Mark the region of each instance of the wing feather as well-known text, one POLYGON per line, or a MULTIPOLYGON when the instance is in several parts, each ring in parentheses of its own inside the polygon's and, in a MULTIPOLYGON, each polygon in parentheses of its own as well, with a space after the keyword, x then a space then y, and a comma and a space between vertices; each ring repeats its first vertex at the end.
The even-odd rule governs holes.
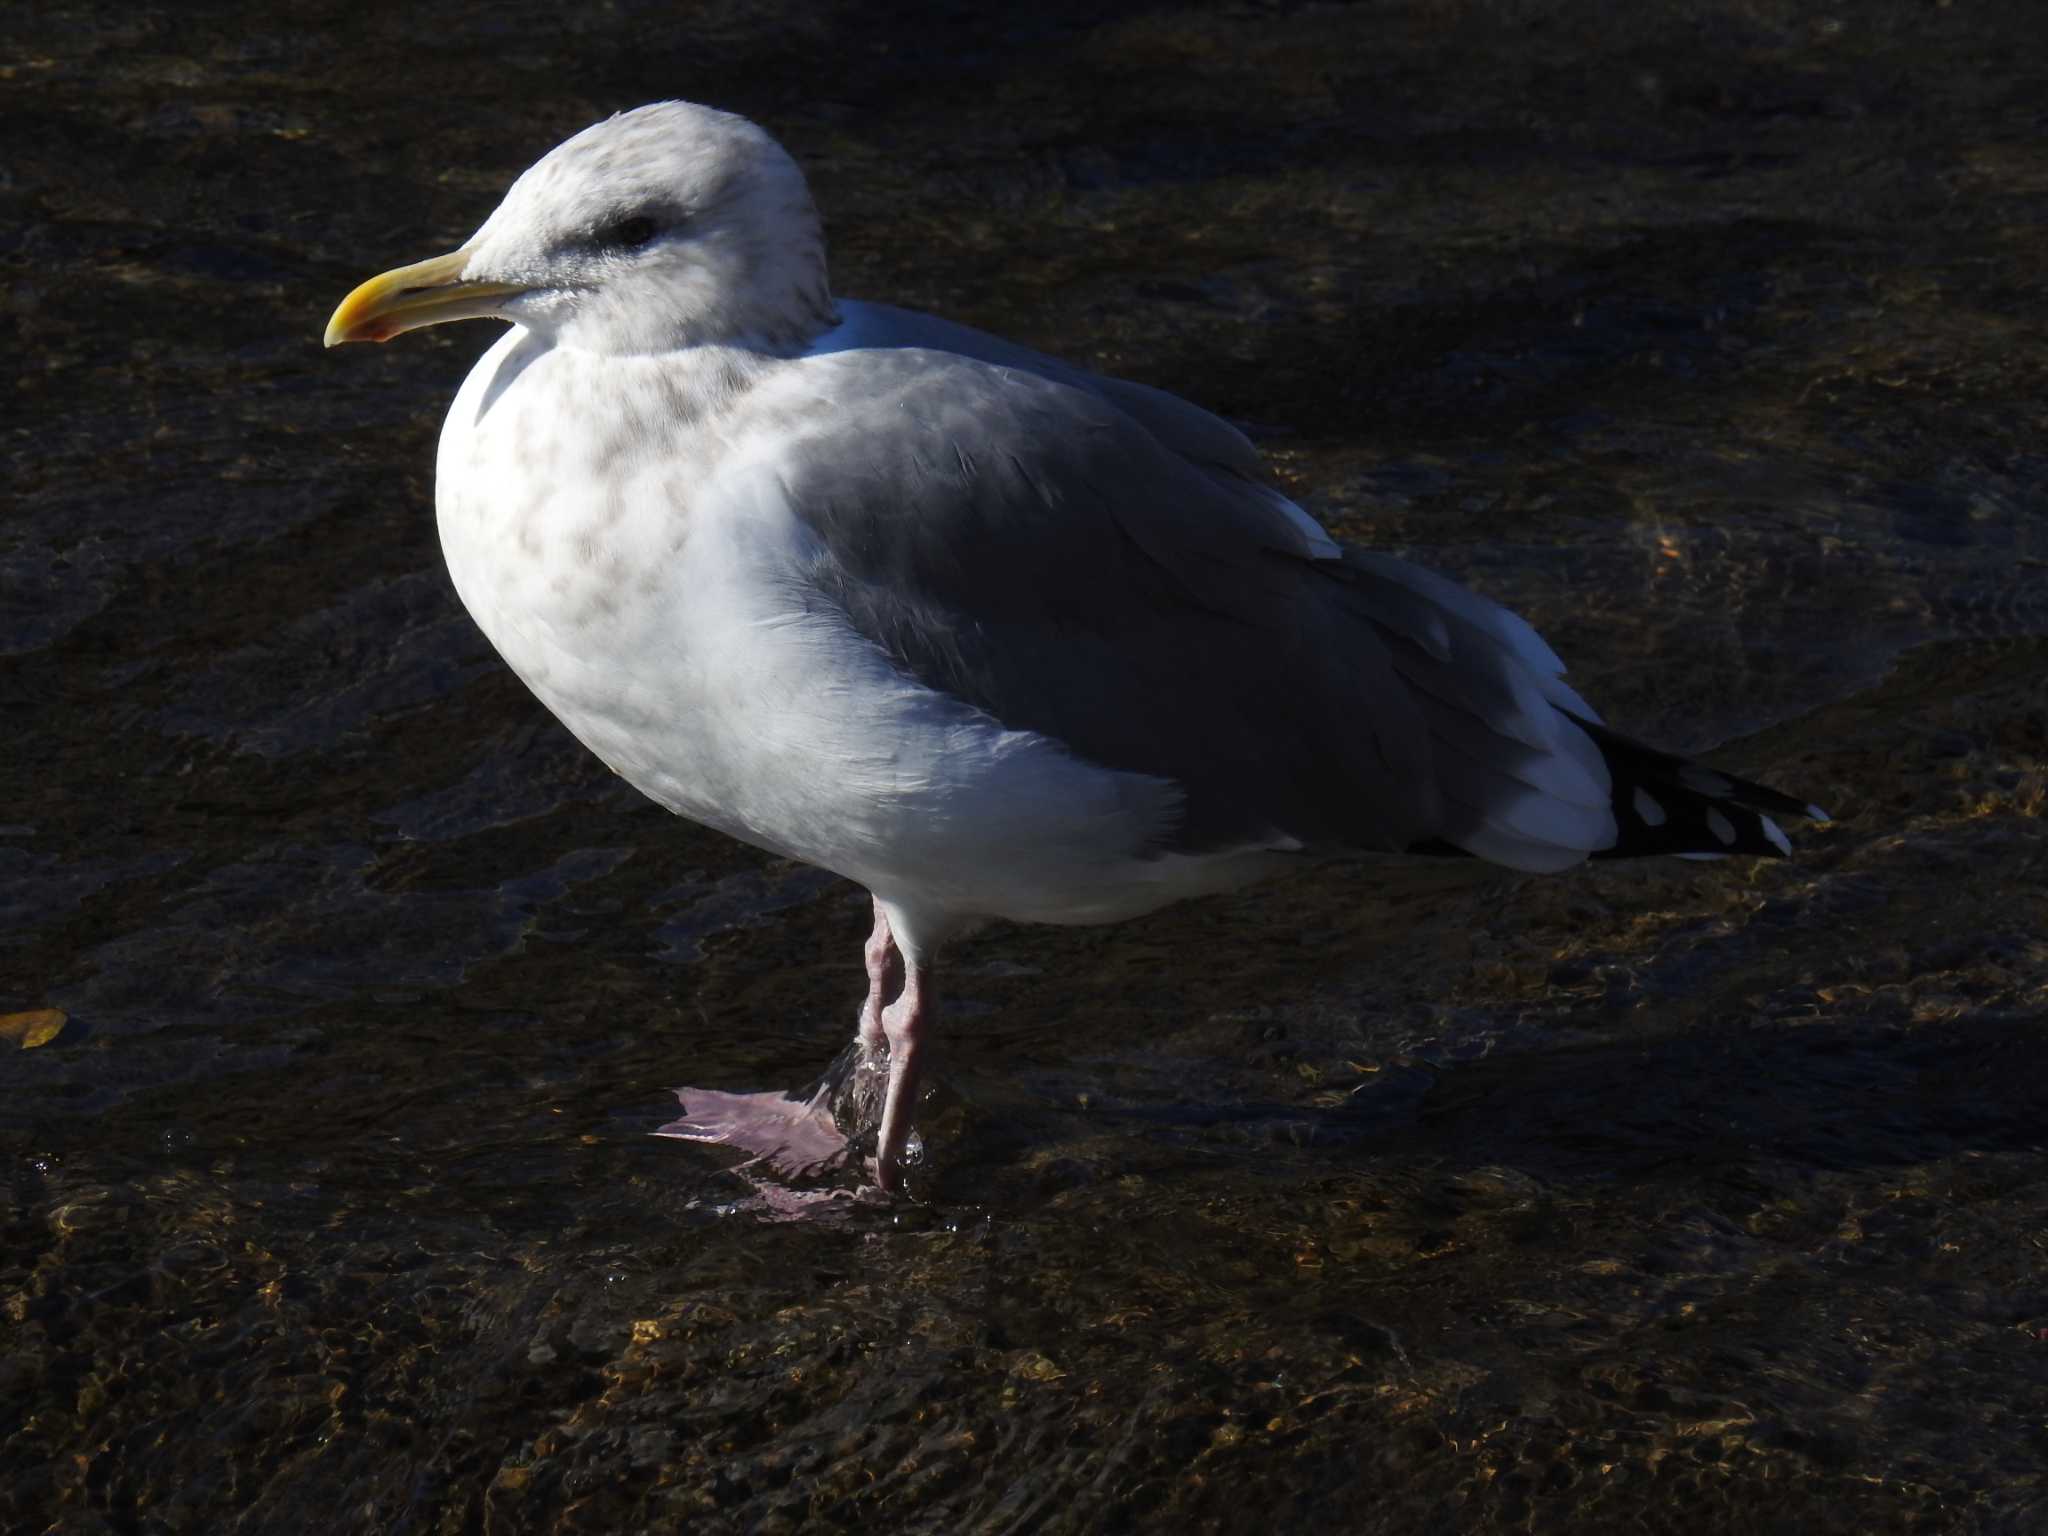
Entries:
MULTIPOLYGON (((1706 771, 1652 754, 1612 734, 1562 677, 1562 662, 1524 620, 1441 576, 1390 556, 1337 547, 1307 515, 1258 477, 1256 451, 1230 426, 1169 394, 1094 376, 960 327, 867 305, 827 344, 753 392, 733 430, 767 433, 788 508, 810 539, 797 582, 809 600, 828 603, 907 675, 1016 729, 1043 734, 1083 760, 1173 783, 1182 811, 1158 852, 1201 852, 1238 847, 1464 851, 1527 870, 1556 870, 1595 854, 1711 848, 1774 851, 1784 838, 1748 811, 1731 837, 1717 837, 1709 809, 1735 815, 1706 771), (1699 811, 1651 838, 1636 797, 1643 785, 1673 800, 1683 772, 1696 776, 1699 811)), ((1778 810, 1780 800, 1742 783, 1735 802, 1778 810)))
POLYGON ((1176 451, 1104 395, 1005 364, 901 347, 843 349, 806 359, 753 407, 759 428, 783 437, 777 456, 791 512, 813 537, 802 582, 920 682, 1104 766, 1172 780, 1184 793, 1184 814, 1170 851, 1290 844, 1398 849, 1434 832, 1440 819, 1427 734, 1413 690, 1396 674, 1389 649, 1321 575, 1291 504, 1264 486, 1176 451), (806 409, 821 398, 836 402, 832 413, 806 409))

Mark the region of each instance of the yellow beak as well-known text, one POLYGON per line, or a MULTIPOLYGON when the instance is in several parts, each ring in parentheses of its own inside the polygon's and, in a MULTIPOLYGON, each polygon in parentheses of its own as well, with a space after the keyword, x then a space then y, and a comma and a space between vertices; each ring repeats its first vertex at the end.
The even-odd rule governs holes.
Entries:
POLYGON ((354 341, 386 341, 404 332, 449 321, 498 315, 500 299, 528 291, 518 284, 464 280, 462 274, 472 255, 468 248, 386 272, 359 285, 344 299, 329 321, 323 339, 327 347, 354 341))

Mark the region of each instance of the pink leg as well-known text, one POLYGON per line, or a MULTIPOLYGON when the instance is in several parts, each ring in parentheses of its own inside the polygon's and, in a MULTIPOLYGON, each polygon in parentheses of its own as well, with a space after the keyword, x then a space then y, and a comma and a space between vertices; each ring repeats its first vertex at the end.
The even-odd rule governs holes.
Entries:
POLYGON ((857 1058, 849 1077, 830 1074, 807 1099, 776 1092, 741 1094, 686 1088, 677 1090, 684 1116, 660 1128, 655 1134, 730 1146, 754 1154, 743 1169, 759 1164, 790 1178, 810 1177, 831 1170, 845 1155, 848 1141, 839 1124, 843 1113, 856 1125, 871 1124, 878 1090, 882 1103, 874 1180, 885 1192, 901 1189, 903 1155, 912 1130, 921 1064, 921 1047, 933 1014, 931 967, 904 948, 879 900, 865 952, 869 989, 859 1017, 857 1058))
POLYGON ((886 1192, 901 1188, 901 1162, 914 1117, 923 1041, 934 1013, 930 966, 905 956, 905 981, 900 995, 881 1012, 880 1022, 888 1047, 889 1074, 878 1141, 875 1173, 877 1184, 886 1192))
POLYGON ((869 990, 860 1014, 859 1035, 866 1056, 872 1060, 880 1058, 888 1049, 882 1011, 900 990, 902 974, 901 960, 886 912, 878 899, 874 903, 874 926, 865 948, 869 990))

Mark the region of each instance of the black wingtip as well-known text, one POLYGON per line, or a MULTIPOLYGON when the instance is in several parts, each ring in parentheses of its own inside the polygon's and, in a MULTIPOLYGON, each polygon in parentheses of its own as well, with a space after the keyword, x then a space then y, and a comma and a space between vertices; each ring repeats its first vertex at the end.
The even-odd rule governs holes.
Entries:
POLYGON ((1570 717, 1598 744, 1613 781, 1612 802, 1618 834, 1615 844, 1590 855, 1595 858, 1624 858, 1662 855, 1790 857, 1793 845, 1774 815, 1824 824, 1831 819, 1818 806, 1757 783, 1649 747, 1574 714, 1570 717))

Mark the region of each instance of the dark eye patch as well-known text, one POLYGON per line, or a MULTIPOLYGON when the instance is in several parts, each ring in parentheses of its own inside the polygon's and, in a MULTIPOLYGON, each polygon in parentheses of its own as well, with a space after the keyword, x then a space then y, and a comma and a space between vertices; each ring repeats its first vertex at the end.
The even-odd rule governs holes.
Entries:
POLYGON ((658 232, 658 227, 654 220, 646 216, 636 215, 618 219, 600 227, 593 237, 599 246, 626 248, 635 248, 643 246, 653 239, 658 232))

